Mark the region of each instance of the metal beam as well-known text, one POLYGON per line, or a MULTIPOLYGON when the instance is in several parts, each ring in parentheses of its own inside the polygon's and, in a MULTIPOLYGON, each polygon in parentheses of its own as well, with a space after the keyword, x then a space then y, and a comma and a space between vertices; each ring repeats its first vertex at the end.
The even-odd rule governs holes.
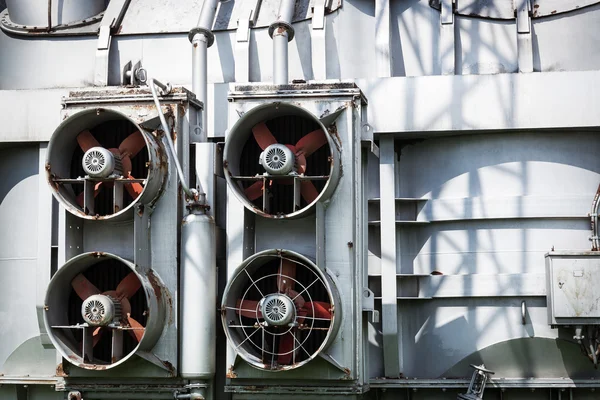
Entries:
POLYGON ((399 377, 400 373, 401 351, 401 332, 398 328, 397 283, 396 277, 397 255, 396 251, 397 247, 395 218, 396 212, 395 192, 396 182, 395 168, 396 164, 396 155, 393 136, 383 136, 380 140, 380 196, 381 200, 380 207, 381 225, 380 229, 381 241, 381 262, 382 324, 384 370, 386 377, 393 378, 399 377))
POLYGON ((390 0, 375 0, 375 44, 377 68, 377 76, 382 77, 388 77, 392 76, 392 67, 391 48, 390 43, 391 39, 390 22, 390 0))
POLYGON ((454 16, 453 12, 454 4, 454 0, 441 0, 440 39, 440 55, 441 75, 453 75, 455 72, 455 31, 454 16))

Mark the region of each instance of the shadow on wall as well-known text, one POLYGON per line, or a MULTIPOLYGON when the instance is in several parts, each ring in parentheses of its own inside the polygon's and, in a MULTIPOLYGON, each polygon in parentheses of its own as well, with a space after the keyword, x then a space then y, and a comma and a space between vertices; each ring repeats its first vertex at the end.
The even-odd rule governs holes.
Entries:
POLYGON ((596 370, 591 362, 582 354, 578 345, 572 341, 559 339, 541 338, 520 338, 499 343, 473 353, 456 364, 444 373, 441 377, 450 378, 471 376, 472 372, 471 364, 479 365, 483 362, 487 368, 495 372, 494 378, 529 378, 568 377, 572 379, 587 379, 600 377, 600 371, 596 370))

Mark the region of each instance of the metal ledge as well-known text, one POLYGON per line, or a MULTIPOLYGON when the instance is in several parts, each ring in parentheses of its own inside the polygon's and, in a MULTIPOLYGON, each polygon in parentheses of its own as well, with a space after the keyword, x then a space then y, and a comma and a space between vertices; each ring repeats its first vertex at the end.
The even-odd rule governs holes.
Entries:
MULTIPOLYGON (((543 388, 596 388, 600 387, 600 379, 588 379, 550 378, 501 378, 488 380, 487 387, 503 389, 509 389, 526 388, 530 389, 543 388)), ((378 378, 370 380, 370 388, 401 388, 424 389, 435 389, 468 388, 471 379, 383 379, 378 378)))

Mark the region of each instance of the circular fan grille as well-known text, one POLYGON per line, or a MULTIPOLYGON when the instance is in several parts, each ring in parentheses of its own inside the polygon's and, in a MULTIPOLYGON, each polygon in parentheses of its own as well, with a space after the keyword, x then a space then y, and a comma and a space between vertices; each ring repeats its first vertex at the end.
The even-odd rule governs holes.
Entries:
POLYGON ((81 308, 84 321, 91 325, 97 326, 102 325, 107 325, 115 319, 120 317, 120 303, 109 296, 103 295, 92 295, 84 301, 81 308))
POLYGON ((333 289, 328 277, 309 261, 301 256, 290 252, 272 254, 276 250, 267 250, 248 259, 227 286, 223 300, 223 307, 226 311, 222 319, 227 336, 238 354, 254 367, 274 371, 294 369, 310 361, 332 342, 337 330, 339 318, 335 318, 335 306, 339 301, 337 291, 333 289))
POLYGON ((285 152, 279 148, 273 148, 268 151, 265 158, 267 163, 272 169, 276 170, 280 170, 285 164, 287 160, 285 152))
POLYGON ((92 300, 86 304, 85 308, 85 312, 84 314, 85 318, 93 322, 97 323, 101 322, 104 318, 106 314, 106 309, 100 301, 96 300, 92 300))

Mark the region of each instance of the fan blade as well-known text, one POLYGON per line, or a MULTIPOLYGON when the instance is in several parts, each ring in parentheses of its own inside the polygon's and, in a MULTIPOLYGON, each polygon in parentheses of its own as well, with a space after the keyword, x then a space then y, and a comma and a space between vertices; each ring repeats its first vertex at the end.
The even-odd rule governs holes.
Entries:
POLYGON ((130 298, 140 289, 141 283, 134 272, 130 272, 126 277, 121 280, 116 289, 116 292, 119 299, 124 298, 130 298))
POLYGON ((312 182, 306 180, 301 182, 301 194, 305 201, 309 204, 311 203, 318 197, 319 193, 312 182))
POLYGON ((237 307, 236 313, 242 316, 249 318, 255 318, 261 319, 263 318, 262 313, 258 307, 258 301, 238 299, 236 303, 236 309, 237 307))
POLYGON ((77 141, 80 147, 84 153, 88 151, 90 149, 94 147, 101 147, 100 143, 99 143, 91 133, 91 132, 87 130, 83 130, 77 137, 77 141))
POLYGON ((309 133, 301 138, 296 144, 296 148, 298 152, 303 154, 307 157, 309 156, 321 147, 327 143, 327 139, 322 129, 319 129, 309 133))
MULTIPOLYGON (((77 205, 78 203, 80 207, 83 207, 84 205, 84 201, 85 191, 83 191, 76 197, 77 205)), ((94 187, 94 197, 97 197, 100 191, 102 184, 102 182, 97 182, 94 187)))
POLYGON ((280 337, 278 352, 279 353, 278 358, 278 364, 289 365, 292 361, 294 351, 294 337, 292 332, 288 332, 280 337))
POLYGON ((277 141, 266 125, 265 123, 259 123, 252 128, 253 135, 257 143, 262 150, 264 150, 270 145, 278 143, 277 141))
POLYGON ((119 146, 119 151, 124 158, 126 156, 131 158, 135 157, 144 147, 146 143, 142 134, 138 131, 136 131, 123 140, 119 146))
POLYGON ((330 311, 331 305, 327 303, 323 302, 316 301, 314 302, 306 302, 303 308, 307 311, 307 315, 312 316, 317 318, 321 318, 331 320, 332 316, 330 311))
POLYGON ((281 261, 278 273, 277 283, 278 291, 281 293, 285 293, 286 291, 295 287, 296 268, 296 264, 292 261, 282 258, 281 261))
POLYGON ((79 297, 84 300, 93 295, 100 294, 100 290, 94 285, 81 273, 72 280, 71 284, 73 288, 79 297))
POLYGON ((102 327, 99 327, 95 329, 93 333, 93 347, 95 347, 102 337, 104 329, 103 331, 102 327))
POLYGON ((259 198, 263 195, 263 183, 262 181, 258 181, 253 184, 244 190, 245 194, 248 199, 248 200, 253 201, 259 198))
MULTIPOLYGON (((133 183, 125 183, 124 186, 127 191, 134 201, 136 198, 140 196, 144 188, 140 183, 135 182, 133 183)), ((126 179, 135 179, 133 176, 129 175, 126 179)))
POLYGON ((131 328, 137 328, 133 330, 129 330, 130 334, 139 342, 140 342, 144 334, 145 330, 145 328, 137 321, 128 314, 127 319, 131 328))

